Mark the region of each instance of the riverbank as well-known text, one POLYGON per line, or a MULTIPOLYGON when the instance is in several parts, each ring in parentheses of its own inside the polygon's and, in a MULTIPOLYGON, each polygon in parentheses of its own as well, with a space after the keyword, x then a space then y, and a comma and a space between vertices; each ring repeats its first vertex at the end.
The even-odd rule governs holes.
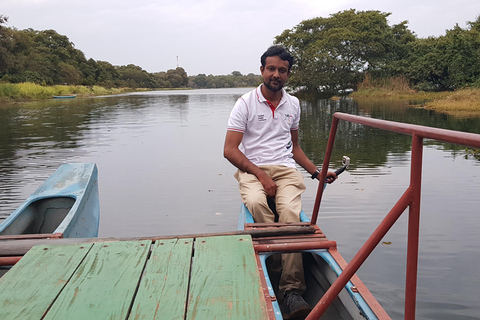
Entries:
MULTIPOLYGON (((357 100, 402 100, 407 101, 411 106, 416 107, 429 109, 437 112, 446 113, 457 116, 480 116, 480 88, 463 89, 450 92, 432 92, 416 91, 410 88, 406 85, 398 85, 404 81, 399 81, 393 85, 391 81, 388 85, 367 85, 363 84, 359 87, 358 91, 352 92, 349 96, 357 100)), ((54 96, 76 95, 78 97, 84 97, 106 95, 119 94, 129 92, 150 90, 152 89, 113 88, 107 88, 99 86, 62 85, 50 86, 43 86, 32 83, 22 83, 16 84, 4 83, 0 83, 0 102, 30 101, 37 100, 50 99, 54 96)))
POLYGON ((361 88, 357 91, 353 93, 349 96, 357 100, 407 100, 411 106, 429 109, 438 112, 445 113, 457 116, 480 116, 480 88, 474 88, 464 89, 448 92, 431 92, 417 91, 407 88, 403 89, 377 88, 361 88))
POLYGON ((106 95, 118 94, 137 91, 143 91, 147 89, 118 88, 107 88, 99 86, 62 85, 50 86, 43 86, 32 83, 20 83, 16 84, 4 83, 0 83, 0 102, 28 101, 50 99, 54 96, 62 96, 75 95, 78 97, 84 97, 106 95))

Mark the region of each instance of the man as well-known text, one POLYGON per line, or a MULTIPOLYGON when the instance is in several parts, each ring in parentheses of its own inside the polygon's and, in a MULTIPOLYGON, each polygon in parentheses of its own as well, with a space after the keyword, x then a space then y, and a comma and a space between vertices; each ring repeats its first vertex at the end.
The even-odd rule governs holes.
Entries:
MULTIPOLYGON (((272 46, 262 55, 260 69, 263 79, 263 84, 240 98, 236 103, 229 118, 224 150, 224 156, 238 169, 235 176, 238 181, 242 200, 254 217, 255 223, 274 222, 275 216, 268 205, 267 196, 275 199, 279 222, 300 222, 301 196, 305 188, 302 174, 296 169, 295 162, 312 175, 312 179, 320 178, 320 171, 307 157, 299 145, 298 134, 300 115, 299 99, 288 94, 283 87, 288 79, 294 59, 282 46, 272 46)), ((301 296, 305 289, 302 258, 300 253, 282 255, 282 273, 279 286, 280 293, 284 295, 284 302, 289 318, 301 318, 306 316, 311 309, 301 296)), ((333 172, 329 172, 326 177, 330 184, 337 178, 333 172)))

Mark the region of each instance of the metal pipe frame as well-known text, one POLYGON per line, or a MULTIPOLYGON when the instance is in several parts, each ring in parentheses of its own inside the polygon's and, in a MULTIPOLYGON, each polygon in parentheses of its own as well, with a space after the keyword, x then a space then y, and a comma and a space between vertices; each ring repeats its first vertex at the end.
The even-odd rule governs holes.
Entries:
MULTIPOLYGON (((401 197, 339 276, 306 318, 306 320, 312 320, 320 318, 342 289, 355 274, 363 263, 373 251, 381 240, 407 208, 409 208, 406 279, 405 296, 405 320, 415 320, 418 261, 420 214, 421 184, 423 153, 423 139, 432 139, 476 148, 480 148, 480 134, 476 134, 395 122, 358 116, 342 113, 334 113, 322 170, 320 181, 326 181, 327 170, 323 170, 328 168, 331 156, 339 120, 347 121, 394 132, 412 135, 411 169, 410 174, 410 185, 401 197)), ((320 182, 312 215, 312 226, 316 224, 324 187, 324 184, 320 182)))

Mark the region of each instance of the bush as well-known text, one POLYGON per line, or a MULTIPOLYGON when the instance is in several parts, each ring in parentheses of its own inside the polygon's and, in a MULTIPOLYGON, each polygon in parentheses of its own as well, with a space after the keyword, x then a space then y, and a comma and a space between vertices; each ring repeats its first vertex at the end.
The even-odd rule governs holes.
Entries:
POLYGON ((6 98, 13 99, 17 97, 18 97, 20 91, 18 87, 14 84, 6 83, 0 83, 0 98, 6 98))

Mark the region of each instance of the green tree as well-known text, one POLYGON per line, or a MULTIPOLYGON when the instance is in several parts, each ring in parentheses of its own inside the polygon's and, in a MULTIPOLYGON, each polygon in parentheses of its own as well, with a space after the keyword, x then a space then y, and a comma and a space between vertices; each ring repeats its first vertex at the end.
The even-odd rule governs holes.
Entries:
POLYGON ((286 30, 280 35, 276 37, 276 43, 285 46, 294 56, 296 63, 293 67, 289 85, 294 88, 303 88, 307 90, 316 90, 332 94, 347 89, 355 89, 362 80, 366 71, 379 73, 390 60, 395 59, 391 51, 403 45, 399 39, 405 42, 409 39, 406 35, 413 35, 407 31, 404 21, 400 25, 389 27, 387 19, 390 14, 377 11, 357 11, 353 9, 331 15, 327 18, 320 17, 304 21, 290 30, 286 30), (395 37, 394 31, 402 33, 395 37))
POLYGON ((0 15, 0 77, 1 77, 8 73, 9 69, 13 66, 13 56, 11 52, 12 51, 13 43, 12 39, 13 35, 10 29, 2 26, 8 22, 8 17, 0 15))
POLYGON ((183 68, 179 67, 175 68, 177 69, 173 69, 167 70, 166 76, 166 80, 170 83, 171 87, 175 88, 186 87, 188 84, 188 76, 186 72, 183 68))
POLYGON ((127 87, 136 88, 155 88, 155 81, 152 75, 147 72, 140 67, 132 64, 131 64, 117 68, 120 78, 123 81, 122 84, 127 87))
POLYGON ((410 45, 410 52, 408 56, 405 60, 405 72, 411 83, 419 89, 429 91, 441 91, 458 89, 467 86, 480 85, 480 17, 474 22, 470 22, 468 29, 462 29, 457 25, 452 29, 447 31, 444 36, 419 39, 410 45))

